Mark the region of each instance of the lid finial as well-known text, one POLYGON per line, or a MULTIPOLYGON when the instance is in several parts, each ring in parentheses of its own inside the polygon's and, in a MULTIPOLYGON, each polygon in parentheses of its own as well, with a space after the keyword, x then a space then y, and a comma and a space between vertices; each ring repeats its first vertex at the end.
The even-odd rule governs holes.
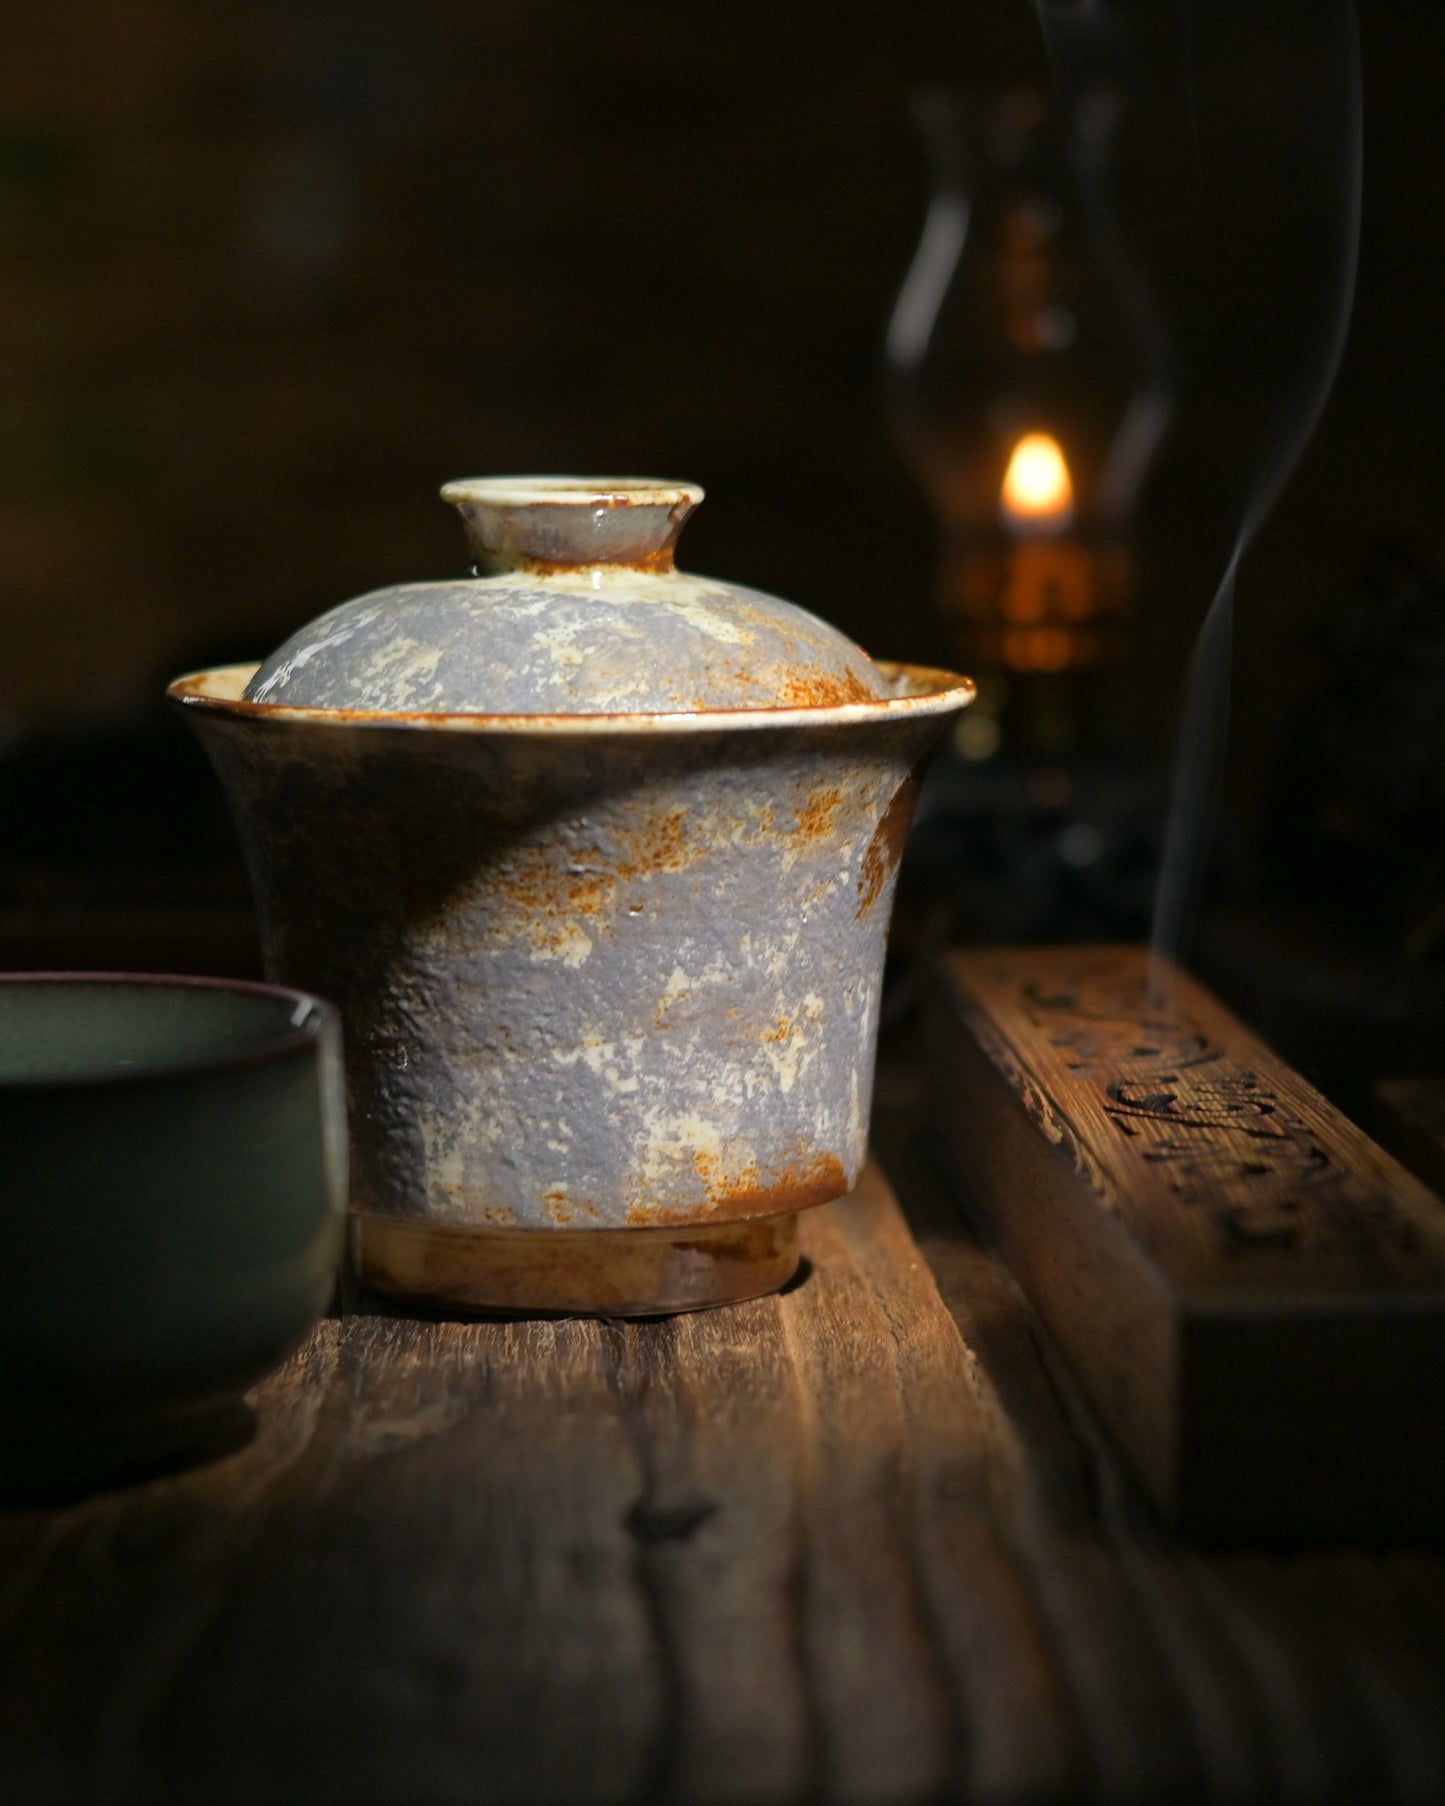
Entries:
POLYGON ((698 484, 642 478, 518 477, 462 479, 445 484, 440 495, 461 512, 479 572, 486 574, 528 569, 545 571, 613 565, 659 574, 673 569, 674 547, 682 526, 705 493, 698 484))

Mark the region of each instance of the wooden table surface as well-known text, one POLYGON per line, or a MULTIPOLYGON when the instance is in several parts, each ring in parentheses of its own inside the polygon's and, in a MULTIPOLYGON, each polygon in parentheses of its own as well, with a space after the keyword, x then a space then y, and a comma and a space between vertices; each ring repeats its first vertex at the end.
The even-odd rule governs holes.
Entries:
POLYGON ((211 1466, 58 1511, 0 1513, 0 1798, 9 1803, 227 1802, 720 1801, 1432 1801, 1445 1797, 1445 1557, 1420 1550, 1210 1553, 1169 1542, 1118 1471, 1016 1288, 921 1162, 884 1148, 908 1214, 876 1167, 852 1197, 806 1218, 807 1273, 783 1297, 665 1321, 456 1322, 394 1315, 375 1305, 328 1322, 256 1396, 255 1439, 211 1466))

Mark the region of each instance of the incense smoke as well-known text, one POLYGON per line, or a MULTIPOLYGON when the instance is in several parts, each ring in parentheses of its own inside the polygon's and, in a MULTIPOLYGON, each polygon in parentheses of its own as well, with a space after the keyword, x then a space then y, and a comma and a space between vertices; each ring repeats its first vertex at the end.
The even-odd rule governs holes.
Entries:
MULTIPOLYGON (((1045 43, 1061 101, 1101 78, 1122 86, 1125 106, 1147 115, 1189 177, 1178 221, 1197 298, 1211 296, 1210 269, 1249 259, 1257 305, 1231 347, 1227 322, 1221 340, 1248 377, 1238 439, 1227 450, 1240 467, 1232 507, 1234 533, 1190 660, 1152 924, 1150 994, 1154 1007, 1168 1010, 1172 966, 1193 920, 1210 849, 1228 738, 1235 598, 1241 562, 1292 475, 1326 405, 1344 348, 1354 296, 1361 220, 1362 110, 1359 46, 1354 0, 1283 1, 1273 7, 1215 1, 1197 18, 1188 0, 1150 9, 1110 0, 1036 0, 1045 43), (1268 88, 1271 105, 1261 112, 1256 93, 1268 88)), ((1224 372, 1194 369, 1195 379, 1219 380, 1224 372)))

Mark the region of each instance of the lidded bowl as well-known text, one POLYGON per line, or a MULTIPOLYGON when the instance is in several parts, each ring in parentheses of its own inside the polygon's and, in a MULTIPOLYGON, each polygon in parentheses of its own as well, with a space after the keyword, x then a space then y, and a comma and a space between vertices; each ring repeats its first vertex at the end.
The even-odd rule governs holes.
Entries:
POLYGON ((702 492, 695 484, 525 477, 452 483, 442 493, 462 511, 477 567, 473 578, 384 589, 343 604, 296 633, 260 665, 196 673, 170 686, 204 741, 238 815, 258 898, 269 974, 334 998, 345 1018, 352 1142, 353 1245, 363 1279, 377 1289, 467 1307, 639 1314, 723 1302, 784 1284, 797 1264, 796 1212, 851 1189, 864 1159, 885 936, 896 870, 925 753, 974 693, 966 678, 875 662, 815 615, 760 592, 675 571, 672 546, 702 492))

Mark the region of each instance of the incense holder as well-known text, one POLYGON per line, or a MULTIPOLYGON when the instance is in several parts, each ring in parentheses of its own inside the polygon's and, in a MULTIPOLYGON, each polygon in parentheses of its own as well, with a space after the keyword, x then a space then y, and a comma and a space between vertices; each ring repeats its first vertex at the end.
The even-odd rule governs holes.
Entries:
POLYGON ((886 921, 923 757, 973 691, 954 675, 875 664, 840 634, 789 603, 672 570, 672 540, 701 492, 693 486, 529 479, 452 485, 485 577, 364 596, 305 629, 263 665, 192 674, 170 688, 203 740, 240 818, 260 904, 270 971, 337 1000, 346 1024, 353 1153, 353 1245, 363 1281, 378 1290, 462 1308, 644 1314, 730 1301, 785 1284, 797 1265, 796 1212, 850 1190, 865 1154, 886 921))

